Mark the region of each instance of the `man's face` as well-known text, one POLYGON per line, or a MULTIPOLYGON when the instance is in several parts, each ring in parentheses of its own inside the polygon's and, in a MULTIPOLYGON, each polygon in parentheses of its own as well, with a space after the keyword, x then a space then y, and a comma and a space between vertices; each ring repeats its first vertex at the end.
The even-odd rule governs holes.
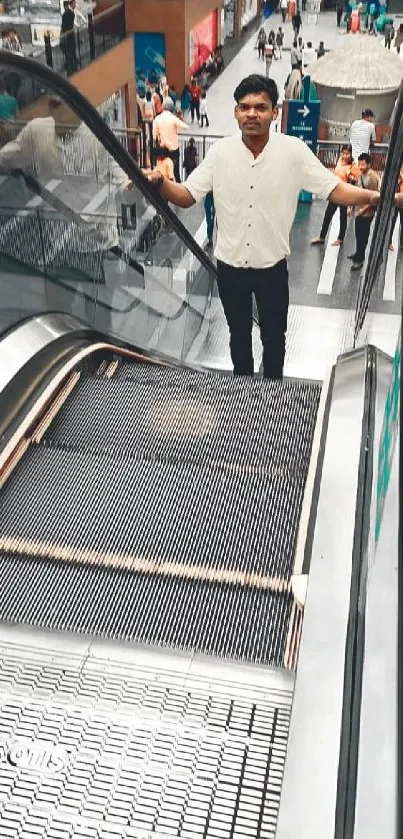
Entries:
POLYGON ((268 133, 270 128, 271 122, 276 119, 278 113, 277 108, 273 108, 269 97, 267 93, 264 92, 260 93, 255 93, 244 96, 235 107, 235 116, 242 134, 248 137, 255 137, 264 135, 268 133))
POLYGON ((358 163, 359 169, 361 173, 362 174, 366 174, 370 168, 368 163, 364 160, 359 160, 358 163))

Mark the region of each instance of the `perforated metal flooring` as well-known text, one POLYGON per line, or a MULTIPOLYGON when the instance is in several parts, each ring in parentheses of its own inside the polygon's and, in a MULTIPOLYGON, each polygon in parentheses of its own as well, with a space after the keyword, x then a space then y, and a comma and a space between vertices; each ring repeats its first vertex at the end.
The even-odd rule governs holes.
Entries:
POLYGON ((273 839, 275 833, 289 722, 291 695, 286 692, 270 693, 267 689, 215 682, 214 687, 198 679, 180 678, 177 673, 158 673, 88 660, 79 665, 72 657, 47 655, 32 651, 30 663, 27 649, 16 655, 2 647, 0 663, 0 836, 6 839, 156 839, 175 837, 194 839, 273 839))

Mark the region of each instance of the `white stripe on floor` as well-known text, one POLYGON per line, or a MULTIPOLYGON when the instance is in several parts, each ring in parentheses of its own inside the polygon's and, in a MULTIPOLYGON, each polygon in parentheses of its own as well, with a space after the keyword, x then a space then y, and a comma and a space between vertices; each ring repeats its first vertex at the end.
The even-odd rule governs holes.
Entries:
POLYGON ((88 214, 90 215, 94 213, 104 202, 107 198, 109 194, 110 190, 110 184, 105 184, 94 196, 88 204, 80 211, 80 215, 88 214))
MULTIPOLYGON (((186 252, 176 267, 174 265, 173 283, 174 290, 180 295, 184 295, 186 291, 186 282, 187 272, 192 263, 195 258, 190 251, 186 251, 186 252)), ((203 247, 207 237, 206 219, 204 219, 197 230, 193 238, 200 247, 203 247)))
POLYGON ((340 248, 332 246, 332 242, 336 240, 339 230, 340 220, 338 211, 334 215, 330 227, 326 247, 325 254, 321 268, 321 271, 317 288, 317 294, 322 294, 331 295, 333 287, 340 248))
MULTIPOLYGON (((41 204, 43 199, 40 195, 36 195, 26 203, 26 208, 32 208, 36 207, 41 204)), ((61 180, 52 179, 44 186, 48 192, 54 192, 59 185, 61 184, 61 180)), ((46 203, 46 199, 45 200, 46 203)))
POLYGON ((388 257, 386 266, 383 296, 383 300, 388 301, 395 301, 396 271, 400 232, 400 227, 399 218, 398 218, 393 232, 392 243, 394 247, 394 250, 388 252, 388 257))

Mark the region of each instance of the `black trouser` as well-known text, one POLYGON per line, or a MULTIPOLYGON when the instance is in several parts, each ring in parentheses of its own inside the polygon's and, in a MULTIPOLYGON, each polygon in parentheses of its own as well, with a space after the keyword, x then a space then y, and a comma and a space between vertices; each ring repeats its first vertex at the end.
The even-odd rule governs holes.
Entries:
POLYGON ((258 43, 258 54, 260 58, 264 59, 265 45, 265 43, 258 43))
POLYGON ((200 100, 198 99, 196 100, 191 100, 190 109, 192 122, 193 122, 195 114, 196 114, 197 119, 199 122, 200 114, 200 100))
POLYGON ((338 240, 344 241, 347 225, 347 207, 343 206, 338 207, 338 205, 328 202, 324 217, 320 234, 320 238, 325 239, 332 219, 337 209, 340 209, 340 223, 338 240))
POLYGON ((260 332, 263 348, 263 374, 265 378, 282 379, 285 351, 285 338, 287 327, 287 317, 289 301, 288 272, 287 263, 285 259, 270 268, 258 269, 235 268, 220 261, 217 264, 217 280, 219 293, 230 333, 230 350, 235 375, 253 375, 254 369, 252 346, 253 304, 252 296, 255 296, 259 318, 260 332))
POLYGON ((287 9, 285 8, 281 8, 282 19, 283 23, 285 23, 287 14, 287 9))
POLYGON ((200 127, 203 127, 204 125, 204 119, 206 122, 206 127, 209 127, 209 122, 207 114, 203 114, 205 115, 201 115, 200 120, 200 127))
POLYGON ((359 263, 364 262, 366 249, 368 242, 373 217, 357 216, 355 220, 355 226, 356 248, 354 262, 359 263))
POLYGON ((181 182, 180 171, 180 154, 179 149, 175 150, 172 150, 170 153, 171 158, 173 162, 174 170, 174 174, 175 180, 178 184, 179 183, 181 182))
POLYGON ((337 26, 340 27, 343 14, 343 10, 338 8, 336 11, 337 19, 337 26))

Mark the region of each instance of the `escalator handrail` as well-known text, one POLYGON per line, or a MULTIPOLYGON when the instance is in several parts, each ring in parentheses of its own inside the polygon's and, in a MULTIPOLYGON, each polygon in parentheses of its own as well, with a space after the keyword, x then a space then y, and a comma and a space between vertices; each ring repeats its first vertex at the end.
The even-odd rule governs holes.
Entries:
POLYGON ((81 121, 85 123, 98 141, 118 164, 133 183, 175 231, 178 236, 198 260, 209 272, 211 276, 216 277, 216 268, 208 256, 196 242, 193 237, 160 195, 158 189, 147 180, 139 167, 105 122, 103 118, 88 100, 70 83, 47 66, 16 53, 0 50, 0 67, 7 67, 29 77, 34 77, 49 89, 44 91, 44 96, 51 91, 57 95, 74 111, 81 121))
POLYGON ((398 175, 403 161, 403 81, 398 96, 390 140, 380 192, 380 201, 375 217, 372 238, 369 251, 366 269, 359 292, 356 313, 355 333, 354 337, 356 341, 365 319, 368 309, 373 289, 379 277, 382 265, 386 265, 390 235, 394 213, 394 205, 393 201, 397 188, 398 175))

